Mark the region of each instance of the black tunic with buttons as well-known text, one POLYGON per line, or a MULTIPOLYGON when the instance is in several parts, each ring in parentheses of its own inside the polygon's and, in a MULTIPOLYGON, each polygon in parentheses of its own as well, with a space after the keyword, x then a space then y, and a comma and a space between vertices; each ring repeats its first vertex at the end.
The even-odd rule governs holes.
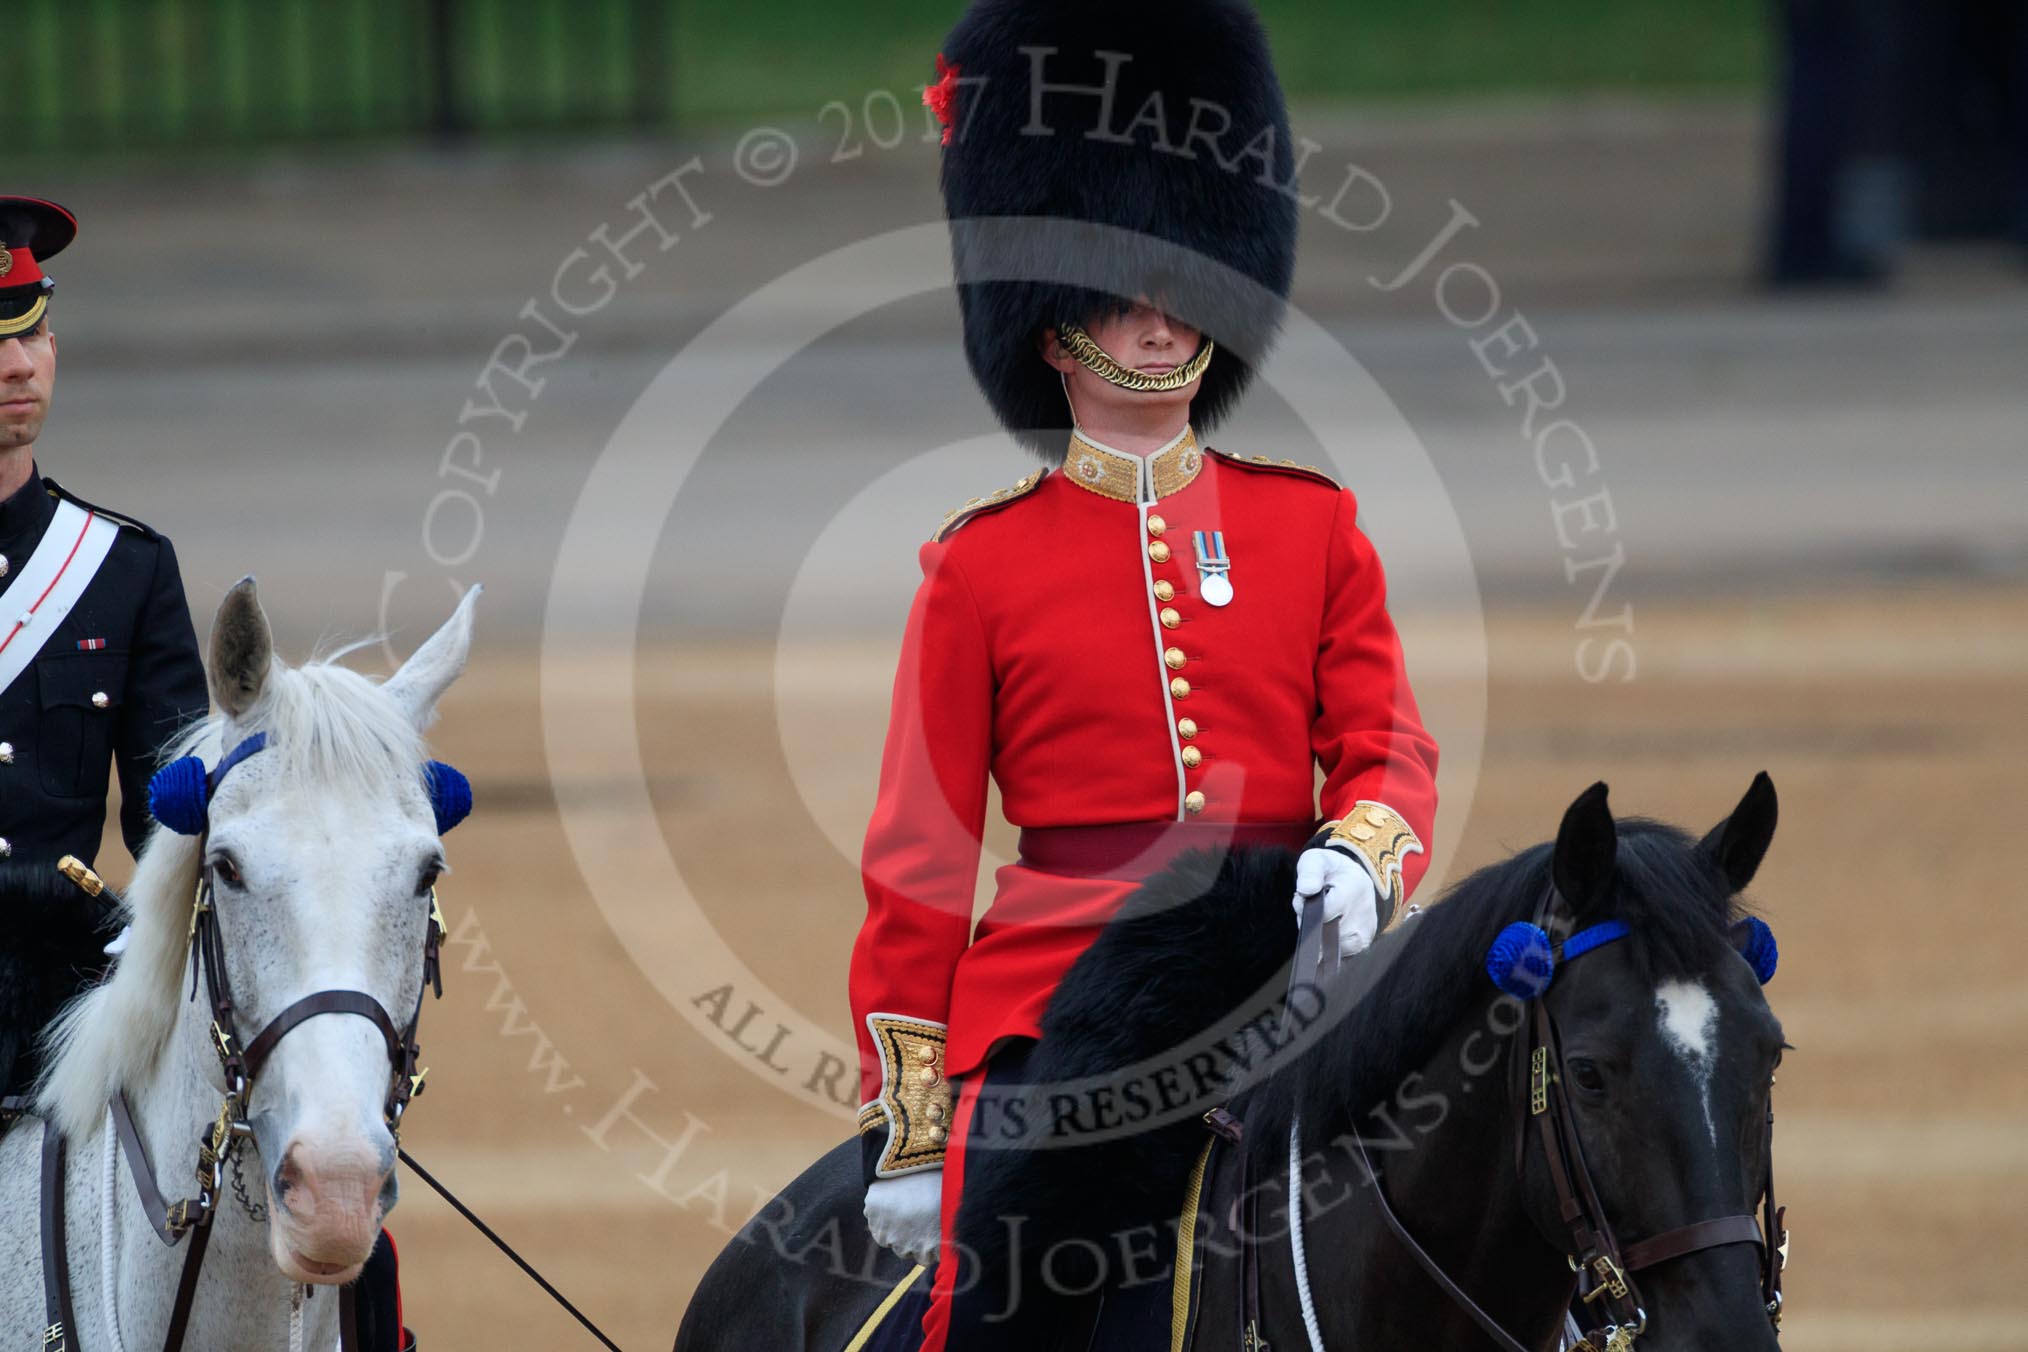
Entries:
MULTIPOLYGON (((40 544, 62 496, 121 524, 107 557, 75 603, 47 634, 18 633, 13 641, 44 640, 35 657, 0 694, 0 968, 0 1093, 19 1090, 28 1072, 25 1052, 38 1029, 97 967, 111 917, 55 872, 55 862, 67 853, 92 863, 103 838, 111 776, 117 772, 122 794, 120 829, 129 852, 138 853, 148 830, 147 785, 168 742, 208 708, 206 681, 171 541, 142 524, 77 499, 50 481, 33 474, 27 484, 0 503, 0 554, 8 564, 0 589, 10 586, 40 544)), ((0 616, 19 614, 36 599, 0 592, 0 616)))

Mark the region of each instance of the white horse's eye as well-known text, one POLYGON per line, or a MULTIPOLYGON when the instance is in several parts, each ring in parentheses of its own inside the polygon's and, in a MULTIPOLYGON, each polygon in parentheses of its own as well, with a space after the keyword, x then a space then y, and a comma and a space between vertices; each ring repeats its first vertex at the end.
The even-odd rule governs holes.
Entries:
POLYGON ((435 886, 440 878, 443 868, 442 863, 433 863, 425 867, 419 877, 416 890, 419 894, 427 892, 435 886))
POLYGON ((235 861, 228 855, 221 854, 213 859, 210 865, 216 875, 228 884, 235 887, 243 886, 244 878, 235 861))

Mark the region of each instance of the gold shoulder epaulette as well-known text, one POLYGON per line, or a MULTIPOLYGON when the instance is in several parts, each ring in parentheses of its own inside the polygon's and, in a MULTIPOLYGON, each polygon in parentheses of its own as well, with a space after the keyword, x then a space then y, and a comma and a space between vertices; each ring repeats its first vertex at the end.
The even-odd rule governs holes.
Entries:
POLYGON ((1226 463, 1243 468, 1290 474, 1317 480, 1335 489, 1342 487, 1331 474, 1317 467, 1301 464, 1289 459, 1277 460, 1267 456, 1244 456, 1209 448, 1210 453, 1226 463))
POLYGON ((1039 485, 1046 471, 1039 467, 1013 485, 982 497, 972 499, 947 514, 932 537, 932 542, 941 542, 967 521, 980 514, 1000 508, 1034 491, 1039 485))

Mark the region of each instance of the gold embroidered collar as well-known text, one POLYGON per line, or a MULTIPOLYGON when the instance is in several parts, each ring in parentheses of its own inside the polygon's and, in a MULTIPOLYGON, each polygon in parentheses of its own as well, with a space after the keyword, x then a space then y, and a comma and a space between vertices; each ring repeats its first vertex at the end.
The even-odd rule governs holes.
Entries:
POLYGON ((1174 442, 1146 458, 1111 450, 1074 431, 1062 471, 1072 483, 1098 495, 1131 504, 1160 501, 1189 485, 1204 468, 1204 455, 1191 428, 1186 427, 1174 442))

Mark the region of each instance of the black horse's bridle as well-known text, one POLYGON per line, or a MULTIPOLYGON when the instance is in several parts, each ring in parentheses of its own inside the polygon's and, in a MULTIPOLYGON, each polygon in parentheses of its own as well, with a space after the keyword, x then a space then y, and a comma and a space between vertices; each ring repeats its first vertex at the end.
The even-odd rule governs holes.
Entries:
MULTIPOLYGON (((441 947, 446 930, 434 887, 430 889, 430 914, 425 938, 423 977, 410 1018, 400 1026, 374 996, 358 990, 324 990, 301 998, 280 1011, 248 1042, 241 1042, 218 910, 213 864, 202 865, 188 930, 193 1001, 201 978, 211 1010, 210 1041, 221 1070, 225 1089, 217 1117, 199 1133, 195 1196, 172 1203, 164 1201, 123 1091, 115 1091, 109 1106, 119 1142, 151 1228, 171 1248, 190 1237, 164 1344, 164 1352, 181 1352, 226 1172, 241 1142, 252 1135, 247 1106, 257 1078, 284 1037, 313 1017, 346 1014, 368 1019, 383 1037, 390 1065, 390 1087, 383 1106, 383 1118, 399 1149, 399 1127, 410 1101, 422 1092, 426 1070, 420 1068, 417 1036, 424 1000, 430 992, 442 996, 441 947)), ((63 1217, 63 1141, 55 1123, 44 1123, 42 1248, 48 1321, 43 1352, 80 1352, 70 1290, 63 1217)), ((341 1287, 341 1342, 344 1352, 354 1352, 358 1338, 352 1286, 341 1287)), ((210 775, 211 786, 238 762, 266 745, 259 733, 226 757, 210 775)), ((201 855, 209 834, 198 837, 201 855)))
MULTIPOLYGON (((1515 1033, 1515 1159, 1518 1176, 1526 1167, 1528 1139, 1537 1138, 1555 1195, 1563 1235, 1551 1241, 1564 1250, 1575 1279, 1566 1302, 1580 1304, 1594 1319, 1576 1348, 1583 1352, 1630 1352, 1649 1321, 1633 1274, 1700 1251, 1737 1244, 1753 1244, 1761 1250, 1761 1292, 1769 1319, 1778 1333, 1782 1314, 1782 1277, 1788 1246, 1784 1209, 1776 1204, 1773 1171, 1773 1105, 1770 1097, 1761 1143, 1764 1165, 1759 1217, 1743 1214, 1692 1222, 1627 1245, 1613 1232, 1586 1162, 1565 1086, 1567 1074, 1555 1018, 1539 997, 1515 1033)), ((1506 1352, 1536 1352, 1512 1336, 1453 1280, 1413 1236, 1390 1203, 1363 1141, 1354 1133, 1359 1156, 1374 1184, 1371 1192, 1389 1229, 1440 1289, 1506 1352)), ((1537 910, 1536 925, 1545 927, 1564 910, 1552 886, 1537 910)), ((1566 961, 1580 954, 1558 952, 1566 961)))

